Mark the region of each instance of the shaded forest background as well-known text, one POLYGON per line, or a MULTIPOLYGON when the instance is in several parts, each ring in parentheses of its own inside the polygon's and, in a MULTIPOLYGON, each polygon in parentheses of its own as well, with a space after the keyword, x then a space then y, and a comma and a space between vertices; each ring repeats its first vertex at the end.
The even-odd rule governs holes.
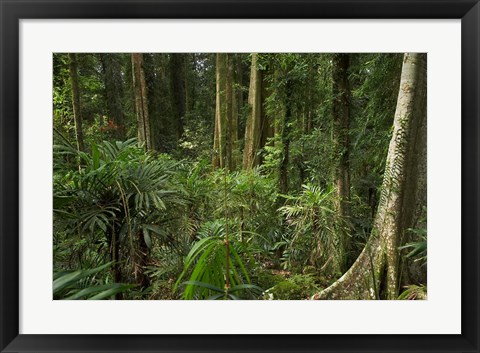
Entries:
POLYGON ((426 299, 426 79, 426 56, 419 54, 324 54, 190 53, 168 54, 58 53, 53 55, 54 200, 53 283, 54 299, 311 299, 426 299))

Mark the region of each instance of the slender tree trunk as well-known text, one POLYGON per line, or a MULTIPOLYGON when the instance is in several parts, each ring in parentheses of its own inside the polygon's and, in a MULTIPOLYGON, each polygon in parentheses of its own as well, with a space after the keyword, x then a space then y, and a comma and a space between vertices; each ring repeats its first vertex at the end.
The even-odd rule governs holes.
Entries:
POLYGON ((262 73, 258 68, 258 54, 252 54, 252 58, 249 93, 248 99, 249 113, 247 120, 245 134, 245 143, 243 161, 243 168, 247 170, 251 169, 260 162, 257 153, 260 147, 260 143, 262 130, 262 99, 261 95, 262 89, 262 73))
POLYGON ((348 242, 348 231, 346 224, 350 217, 350 179, 349 156, 350 145, 349 140, 350 110, 350 90, 348 76, 349 65, 350 59, 349 54, 335 54, 333 58, 333 139, 337 161, 335 172, 335 183, 337 195, 337 213, 340 218, 340 224, 339 231, 340 235, 339 254, 339 261, 340 270, 345 271, 347 263, 347 257, 349 249, 348 242))
POLYGON ((233 84, 232 93, 232 108, 231 127, 232 149, 233 147, 232 155, 232 159, 233 171, 242 163, 240 154, 239 135, 238 129, 240 112, 240 105, 239 97, 241 93, 240 85, 239 81, 238 62, 240 59, 237 54, 233 55, 232 53, 231 57, 232 73, 232 80, 233 84))
POLYGON ((237 91, 237 100, 238 116, 240 116, 243 108, 244 104, 243 90, 241 89, 243 86, 243 72, 244 72, 242 64, 242 54, 236 54, 236 58, 235 81, 237 84, 239 88, 237 91))
POLYGON ((225 143, 227 128, 227 122, 226 115, 227 111, 226 100, 226 74, 227 66, 226 68, 227 54, 221 53, 216 53, 216 98, 215 121, 213 166, 222 168, 225 167, 226 157, 226 143, 225 143))
POLYGON ((304 124, 303 128, 304 134, 310 134, 312 130, 313 124, 314 98, 313 100, 314 95, 313 90, 315 83, 316 76, 315 75, 315 67, 311 62, 308 69, 309 75, 309 79, 306 96, 307 96, 307 104, 306 108, 304 124))
POLYGON ((100 58, 102 63, 104 77, 105 95, 109 121, 113 122, 114 134, 115 137, 121 140, 125 139, 125 128, 124 123, 125 119, 124 114, 124 110, 122 105, 123 93, 123 88, 121 68, 117 58, 118 54, 100 54, 100 58))
POLYGON ((194 107, 194 86, 192 83, 192 78, 193 70, 192 65, 194 58, 194 54, 185 54, 184 65, 184 73, 185 79, 184 77, 185 97, 185 112, 186 118, 194 107))
POLYGON ((292 128, 290 123, 292 120, 292 103, 291 99, 292 91, 292 84, 290 80, 287 80, 285 87, 285 113, 283 121, 283 125, 281 129, 281 141, 282 151, 280 163, 279 168, 279 190, 281 194, 288 194, 288 170, 290 150, 291 132, 292 128))
POLYGON ((236 131, 236 127, 234 125, 237 119, 235 119, 236 111, 235 112, 236 106, 234 102, 235 98, 234 89, 235 82, 234 81, 234 58, 233 54, 227 54, 227 66, 226 85, 225 89, 226 95, 226 162, 225 164, 229 171, 233 171, 235 168, 233 153, 234 155, 234 147, 236 143, 236 139, 234 135, 236 131))
POLYGON ((80 97, 79 83, 78 76, 78 65, 75 53, 69 53, 69 69, 71 85, 72 92, 73 110, 75 130, 75 133, 77 148, 80 151, 85 151, 84 142, 82 124, 80 97))
POLYGON ((132 61, 132 66, 133 84, 135 100, 135 107, 137 119, 138 131, 138 139, 140 144, 144 144, 146 150, 154 149, 152 144, 148 108, 148 98, 143 65, 143 53, 132 53, 131 57, 132 61))
POLYGON ((285 94, 280 93, 280 86, 281 74, 278 68, 273 72, 273 76, 274 86, 276 91, 274 93, 276 97, 275 107, 273 113, 274 117, 273 126, 273 131, 275 139, 274 144, 275 147, 281 146, 281 139, 283 128, 285 124, 286 106, 286 101, 285 94))
POLYGON ((174 124, 176 126, 177 140, 181 137, 184 131, 184 123, 186 108, 186 95, 185 82, 186 78, 185 71, 185 59, 184 54, 170 54, 170 74, 173 103, 174 119, 175 119, 174 124))
MULTIPOLYGON (((110 256, 113 263, 113 271, 114 283, 122 283, 122 276, 120 262, 120 247, 119 236, 114 227, 111 228, 110 247, 110 256)), ((118 293, 114 296, 116 300, 124 299, 122 293, 118 293)))
POLYGON ((147 266, 149 265, 150 255, 150 250, 145 241, 144 235, 142 231, 139 231, 137 235, 138 235, 139 248, 138 249, 139 252, 137 261, 138 271, 138 281, 141 288, 147 288, 150 284, 150 279, 146 272, 147 266))
MULTIPOLYGON (((265 80, 262 83, 262 90, 261 95, 262 99, 261 126, 261 135, 259 148, 262 148, 268 144, 270 138, 274 138, 274 123, 275 115, 267 111, 264 106, 266 100, 270 98, 273 93, 274 88, 271 86, 274 86, 265 80)), ((269 68, 263 73, 263 77, 272 76, 273 68, 269 68)), ((261 159, 260 162, 264 162, 261 159)))
MULTIPOLYGON (((313 63, 309 62, 308 67, 308 76, 305 89, 304 96, 305 102, 303 106, 303 110, 302 129, 304 135, 308 135, 312 132, 313 118, 313 113, 315 109, 314 94, 314 89, 317 78, 315 74, 315 67, 313 63)), ((297 156, 296 161, 297 168, 299 173, 299 188, 307 181, 308 175, 307 166, 305 162, 307 152, 305 146, 306 142, 302 139, 301 149, 301 153, 297 156)))
POLYGON ((426 54, 406 53, 404 57, 398 98, 394 121, 393 134, 390 142, 379 205, 370 237, 364 249, 352 266, 343 276, 329 287, 314 296, 313 299, 396 299, 399 291, 399 247, 404 240, 407 230, 415 226, 416 216, 425 199, 417 201, 416 196, 425 195, 426 179, 426 54))

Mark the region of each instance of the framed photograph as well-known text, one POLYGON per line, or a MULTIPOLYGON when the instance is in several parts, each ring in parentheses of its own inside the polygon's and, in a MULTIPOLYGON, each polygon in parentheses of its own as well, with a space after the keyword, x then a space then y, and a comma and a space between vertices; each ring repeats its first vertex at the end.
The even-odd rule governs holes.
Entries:
POLYGON ((479 352, 479 308, 478 157, 480 4, 476 0, 324 1, 127 1, 0 1, 2 24, 1 53, 0 342, 0 352, 195 352, 199 351, 236 352, 370 352, 479 352))

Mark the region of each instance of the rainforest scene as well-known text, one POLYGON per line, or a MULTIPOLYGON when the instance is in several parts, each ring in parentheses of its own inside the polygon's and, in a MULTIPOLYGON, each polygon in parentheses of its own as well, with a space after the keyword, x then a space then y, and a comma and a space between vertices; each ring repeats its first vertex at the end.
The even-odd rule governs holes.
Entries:
POLYGON ((53 53, 53 299, 87 300, 427 300, 427 54, 415 53, 53 53))

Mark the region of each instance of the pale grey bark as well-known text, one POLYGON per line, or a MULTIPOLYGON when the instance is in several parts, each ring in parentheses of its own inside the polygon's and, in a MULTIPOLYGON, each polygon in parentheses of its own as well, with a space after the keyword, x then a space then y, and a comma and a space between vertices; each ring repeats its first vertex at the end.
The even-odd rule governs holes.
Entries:
POLYGON ((145 149, 149 150, 153 149, 148 110, 148 101, 147 90, 143 65, 143 53, 132 53, 131 57, 132 65, 133 86, 135 99, 135 108, 137 120, 138 132, 138 139, 140 144, 144 144, 145 149))
POLYGON ((390 142, 379 205, 371 235, 364 249, 350 269, 338 280, 329 287, 314 296, 313 299, 396 299, 399 291, 399 247, 404 239, 406 231, 414 225, 417 208, 423 205, 415 199, 420 195, 425 195, 426 179, 426 54, 408 53, 404 55, 398 100, 394 119, 393 134, 390 142))
POLYGON ((76 140, 77 146, 77 150, 81 151, 85 150, 83 134, 82 121, 81 111, 80 94, 78 75, 78 66, 76 54, 72 53, 69 53, 69 71, 71 84, 73 107, 73 111, 75 131, 76 140))
POLYGON ((262 116, 262 102, 261 98, 262 84, 262 73, 258 68, 258 54, 253 52, 252 57, 250 79, 249 94, 248 98, 249 114, 247 119, 245 135, 245 143, 243 161, 243 168, 246 170, 252 169, 256 164, 257 166, 259 160, 257 156, 257 153, 260 147, 260 143, 262 128, 261 122, 262 116))
POLYGON ((226 85, 227 63, 227 54, 223 53, 216 53, 216 99, 215 122, 214 138, 213 159, 212 157, 213 166, 222 168, 225 167, 226 157, 226 145, 227 123, 226 85))

